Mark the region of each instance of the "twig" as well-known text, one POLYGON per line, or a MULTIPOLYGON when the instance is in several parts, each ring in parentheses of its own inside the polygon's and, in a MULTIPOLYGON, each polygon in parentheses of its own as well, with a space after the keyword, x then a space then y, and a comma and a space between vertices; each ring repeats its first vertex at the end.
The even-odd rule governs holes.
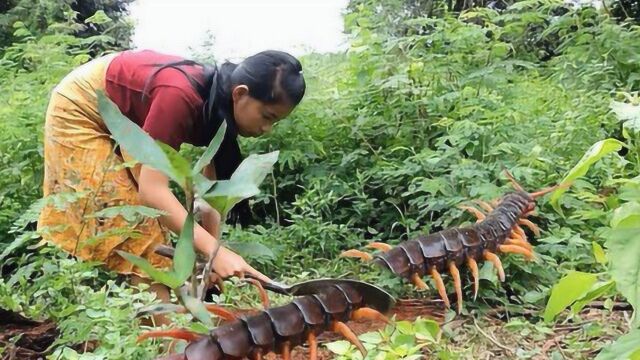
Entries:
POLYGON ((553 340, 559 350, 561 355, 563 359, 567 359, 563 350, 557 339, 557 337, 554 337, 553 340))
POLYGON ((490 335, 485 332, 479 327, 475 318, 473 320, 474 325, 476 328, 478 332, 479 332, 497 346, 507 351, 512 354, 515 354, 515 350, 512 349, 500 343, 494 338, 490 335))

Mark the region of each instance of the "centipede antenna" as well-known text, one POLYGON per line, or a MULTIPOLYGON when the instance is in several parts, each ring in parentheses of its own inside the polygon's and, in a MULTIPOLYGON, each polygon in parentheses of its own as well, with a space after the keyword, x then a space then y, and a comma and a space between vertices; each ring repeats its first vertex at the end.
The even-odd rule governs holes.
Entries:
POLYGON ((516 190, 521 191, 525 191, 523 187, 519 184, 510 172, 505 168, 504 167, 504 172, 507 177, 513 185, 516 190))

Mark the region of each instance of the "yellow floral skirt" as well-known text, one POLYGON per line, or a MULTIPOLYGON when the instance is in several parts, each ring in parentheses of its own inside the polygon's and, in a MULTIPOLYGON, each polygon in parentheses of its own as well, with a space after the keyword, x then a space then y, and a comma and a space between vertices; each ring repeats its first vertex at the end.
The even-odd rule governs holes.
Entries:
POLYGON ((53 91, 46 114, 44 134, 44 179, 43 190, 45 202, 38 221, 38 229, 44 240, 57 245, 69 253, 82 259, 104 263, 108 269, 123 274, 136 274, 143 277, 149 277, 117 254, 116 250, 122 250, 145 258, 156 267, 164 268, 170 265, 171 261, 154 253, 156 245, 167 243, 166 231, 156 219, 142 216, 105 214, 103 210, 110 207, 128 205, 141 205, 137 185, 137 176, 140 164, 132 167, 124 160, 131 160, 126 154, 120 155, 98 111, 96 90, 104 90, 106 69, 114 54, 91 61, 79 67, 64 78, 53 91))

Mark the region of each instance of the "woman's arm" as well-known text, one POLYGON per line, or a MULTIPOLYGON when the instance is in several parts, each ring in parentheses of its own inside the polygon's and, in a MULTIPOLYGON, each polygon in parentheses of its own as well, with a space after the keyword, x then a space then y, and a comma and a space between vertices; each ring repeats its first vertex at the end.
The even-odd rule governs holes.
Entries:
MULTIPOLYGON (((167 215, 160 216, 160 221, 172 231, 176 233, 180 233, 187 216, 186 210, 170 190, 168 177, 162 173, 150 167, 143 165, 140 172, 139 181, 139 192, 143 204, 167 212, 167 215)), ((246 271, 268 282, 268 278, 247 264, 242 257, 221 246, 213 262, 213 268, 216 273, 224 278, 235 275, 242 276, 246 271)), ((218 243, 217 239, 198 224, 194 224, 194 245, 197 250, 208 256, 218 247, 218 243)))

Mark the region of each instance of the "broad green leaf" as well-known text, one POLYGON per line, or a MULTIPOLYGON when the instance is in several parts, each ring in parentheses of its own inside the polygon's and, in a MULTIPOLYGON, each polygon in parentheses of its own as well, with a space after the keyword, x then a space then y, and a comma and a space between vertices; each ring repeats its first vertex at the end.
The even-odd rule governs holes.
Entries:
POLYGON ((554 317, 574 302, 584 296, 591 288, 597 280, 597 275, 587 273, 572 271, 564 277, 552 288, 551 295, 544 312, 544 320, 547 322, 553 321, 554 317))
POLYGON ((600 264, 605 265, 606 265, 607 262, 606 255, 603 249, 597 242, 593 241, 592 244, 592 248, 595 260, 600 264))
POLYGON ((440 331, 440 327, 439 327, 438 323, 432 320, 424 319, 420 319, 415 321, 414 326, 416 339, 417 338, 420 340, 427 340, 435 342, 437 338, 440 331))
POLYGON ((187 310, 197 319, 205 325, 211 328, 214 327, 210 314, 206 308, 203 302, 187 294, 184 288, 180 290, 180 294, 182 302, 187 310))
POLYGON ((252 154, 242 161, 242 162, 234 172, 231 177, 232 180, 242 180, 253 184, 257 186, 261 184, 264 179, 272 170, 273 166, 277 160, 279 155, 279 150, 264 154, 252 154))
POLYGON ((614 210, 612 219, 610 224, 612 228, 640 228, 640 203, 636 202, 629 202, 625 203, 614 210))
POLYGON ((136 124, 121 113, 117 106, 101 91, 97 91, 98 103, 99 111, 104 122, 115 141, 129 154, 139 162, 149 166, 163 173, 179 184, 184 184, 184 177, 178 175, 167 156, 160 146, 145 132, 136 124))
POLYGON ((179 238, 177 242, 173 262, 173 270, 176 277, 182 285, 191 275, 196 261, 196 255, 193 244, 194 224, 193 215, 189 214, 186 219, 179 238))
POLYGON ((374 344, 378 344, 382 342, 383 340, 382 335, 378 332, 368 332, 370 333, 365 333, 359 336, 359 338, 362 342, 367 343, 374 344))
POLYGON ((640 351, 640 329, 634 329, 627 334, 620 337, 613 343, 605 347, 594 360, 624 360, 633 359, 638 356, 638 351, 640 351))
POLYGON ((109 23, 113 21, 103 10, 98 10, 91 16, 87 18, 84 22, 87 24, 91 23, 100 25, 103 24, 109 23))
POLYGON ((616 283, 617 288, 620 292, 634 308, 634 323, 637 325, 639 321, 637 314, 638 307, 640 306, 640 223, 638 227, 615 229, 609 233, 609 238, 605 244, 608 249, 609 267, 609 272, 616 283))
POLYGON ((217 152, 221 144, 225 134, 227 127, 226 121, 222 123, 216 134, 204 152, 195 165, 192 171, 192 175, 200 173, 203 168, 210 163, 213 158, 217 152))
MULTIPOLYGON (((560 185, 565 185, 586 174, 590 166, 606 155, 612 152, 619 151, 624 145, 623 143, 615 139, 609 138, 596 143, 589 149, 572 169, 568 172, 560 183, 560 185)), ((566 187, 561 187, 553 192, 550 199, 550 203, 558 213, 562 213, 558 202, 563 193, 566 191, 566 187)))
POLYGON ((227 242, 225 245, 243 257, 254 258, 260 257, 275 258, 275 255, 271 249, 264 245, 259 243, 237 242, 227 242))
POLYGON ((90 218, 114 218, 121 215, 127 222, 132 223, 141 221, 144 218, 155 218, 168 214, 162 210, 140 205, 124 205, 120 206, 113 206, 97 211, 86 216, 90 218))
POLYGON ((336 341, 329 343, 325 345, 329 350, 330 351, 338 355, 344 355, 350 352, 352 345, 348 341, 342 340, 338 340, 340 341, 336 341))
POLYGON ((247 182, 236 180, 223 180, 221 181, 217 181, 212 190, 203 196, 202 198, 206 201, 224 217, 235 205, 244 199, 254 196, 260 193, 258 187, 254 184, 247 182))
POLYGON ((194 175, 193 179, 194 185, 194 190, 196 195, 201 196, 201 195, 206 193, 207 192, 214 186, 216 182, 215 180, 211 180, 206 177, 202 174, 199 173, 194 175))
POLYGON ((593 285, 587 294, 580 299, 575 302, 571 307, 571 311, 576 314, 584 308, 584 307, 592 301, 610 292, 615 289, 615 281, 611 280, 604 282, 599 282, 593 285))
POLYGON ((176 277, 173 273, 162 271, 155 268, 146 260, 140 257, 120 250, 116 250, 117 253, 131 263, 138 267, 148 275, 154 280, 167 286, 173 289, 178 287, 183 284, 176 277))
POLYGON ((620 121, 623 122, 623 126, 633 132, 640 132, 640 105, 622 102, 612 101, 610 106, 620 121))
POLYGON ((184 189, 187 185, 186 183, 191 177, 191 173, 190 164, 188 160, 178 153, 175 149, 170 146, 159 141, 155 141, 165 153, 170 162, 176 176, 180 178, 182 182, 178 182, 184 189))

